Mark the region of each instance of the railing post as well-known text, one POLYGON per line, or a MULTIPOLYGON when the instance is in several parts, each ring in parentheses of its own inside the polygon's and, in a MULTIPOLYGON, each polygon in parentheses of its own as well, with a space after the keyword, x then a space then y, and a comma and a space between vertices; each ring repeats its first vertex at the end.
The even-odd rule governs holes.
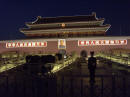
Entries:
POLYGON ((124 93, 123 97, 126 97, 126 90, 127 92, 126 85, 126 78, 127 77, 123 76, 123 95, 124 93))
POLYGON ((104 91, 104 80, 102 75, 101 80, 101 97, 103 97, 104 91))
POLYGON ((31 82, 32 88, 32 92, 31 96, 34 97, 35 97, 35 89, 34 85, 35 77, 34 79, 32 78, 31 77, 32 83, 31 82))
POLYGON ((116 97, 116 92, 115 94, 116 89, 115 85, 116 87, 115 82, 115 74, 113 72, 112 77, 112 97, 116 97))
POLYGON ((83 78, 81 78, 81 97, 83 97, 83 78))
POLYGON ((50 78, 46 80, 45 83, 45 89, 46 97, 50 96, 48 95, 49 87, 49 83, 50 79, 49 81, 50 78))
POLYGON ((26 86, 25 77, 24 75, 23 82, 23 96, 26 97, 26 86))
POLYGON ((71 97, 73 97, 73 91, 74 93, 73 88, 73 80, 72 76, 70 81, 71 85, 70 90, 71 88, 70 92, 71 90, 71 97))
POLYGON ((6 76, 6 85, 7 97, 8 97, 8 76, 6 76))
POLYGON ((56 90, 56 97, 58 97, 58 89, 57 78, 58 77, 54 76, 55 80, 55 84, 56 90))
POLYGON ((61 88, 61 92, 62 94, 61 93, 62 97, 64 96, 64 76, 62 77, 61 88))
POLYGON ((15 74, 14 79, 14 97, 17 97, 17 79, 15 74))

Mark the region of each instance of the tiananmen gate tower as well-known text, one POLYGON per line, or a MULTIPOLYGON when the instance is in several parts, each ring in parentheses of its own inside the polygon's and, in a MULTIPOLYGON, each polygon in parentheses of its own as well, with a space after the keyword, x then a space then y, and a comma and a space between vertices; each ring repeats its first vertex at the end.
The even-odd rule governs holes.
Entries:
POLYGON ((20 30, 26 37, 25 39, 13 40, 8 40, 0 41, 0 53, 11 52, 16 52, 29 54, 32 53, 38 54, 39 53, 51 54, 60 52, 62 50, 66 51, 67 54, 70 54, 72 52, 76 52, 79 56, 81 52, 81 51, 85 50, 87 52, 94 51, 97 53, 102 51, 106 52, 112 49, 130 49, 130 36, 106 36, 107 30, 109 30, 109 29, 111 25, 109 24, 104 24, 104 18, 98 18, 97 19, 95 11, 90 15, 68 16, 50 17, 44 17, 38 16, 36 20, 32 22, 29 22, 25 23, 27 27, 28 28, 21 28, 20 30))

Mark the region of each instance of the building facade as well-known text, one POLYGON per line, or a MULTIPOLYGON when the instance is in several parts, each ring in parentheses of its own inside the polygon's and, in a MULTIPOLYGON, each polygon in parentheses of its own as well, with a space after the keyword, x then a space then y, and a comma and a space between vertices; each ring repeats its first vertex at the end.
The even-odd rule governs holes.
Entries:
POLYGON ((58 53, 59 51, 64 49, 69 54, 73 53, 71 52, 75 52, 79 55, 82 50, 86 50, 89 54, 90 51, 94 51, 98 53, 99 52, 104 51, 104 52, 109 50, 116 49, 130 49, 130 37, 90 37, 86 38, 76 38, 58 39, 33 39, 19 40, 1 41, 0 44, 0 53, 8 52, 12 51, 16 52, 15 51, 22 53, 40 53, 51 54, 58 53))
POLYGON ((82 50, 86 50, 89 54, 90 51, 94 51, 97 53, 103 51, 108 51, 114 49, 130 49, 130 36, 118 37, 117 35, 116 37, 112 36, 105 36, 107 31, 110 27, 110 25, 108 24, 104 25, 104 19, 102 18, 97 18, 95 13, 90 14, 92 15, 77 16, 59 17, 53 17, 43 18, 39 16, 38 17, 34 22, 24 23, 26 24, 28 28, 23 28, 19 30, 26 35, 26 39, 16 40, 14 40, 0 41, 0 53, 10 52, 14 51, 13 52, 25 53, 28 54, 33 53, 37 54, 41 53, 48 54, 52 54, 57 53, 63 50, 66 51, 67 54, 71 54, 72 52, 76 52, 79 56, 82 50))
POLYGON ((23 28, 19 30, 24 33, 27 38, 54 38, 54 37, 58 38, 65 37, 63 38, 74 37, 79 37, 96 36, 103 36, 107 33, 106 32, 110 27, 110 25, 108 24, 104 25, 104 18, 98 18, 96 17, 96 13, 93 13, 90 15, 75 16, 53 17, 43 18, 39 16, 37 18, 34 22, 25 23, 28 28, 23 28))

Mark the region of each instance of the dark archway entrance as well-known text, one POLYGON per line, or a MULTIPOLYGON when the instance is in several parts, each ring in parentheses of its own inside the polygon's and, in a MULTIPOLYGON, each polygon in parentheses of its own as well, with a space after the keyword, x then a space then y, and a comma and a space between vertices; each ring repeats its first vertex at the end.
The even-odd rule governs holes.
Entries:
POLYGON ((61 51, 60 49, 58 53, 62 55, 63 58, 66 58, 67 54, 66 56, 66 50, 65 49, 61 49, 61 51))
POLYGON ((66 50, 64 49, 60 49, 58 53, 64 55, 66 55, 66 50))
POLYGON ((87 56, 87 51, 86 50, 82 50, 80 53, 80 56, 84 58, 88 57, 87 56))

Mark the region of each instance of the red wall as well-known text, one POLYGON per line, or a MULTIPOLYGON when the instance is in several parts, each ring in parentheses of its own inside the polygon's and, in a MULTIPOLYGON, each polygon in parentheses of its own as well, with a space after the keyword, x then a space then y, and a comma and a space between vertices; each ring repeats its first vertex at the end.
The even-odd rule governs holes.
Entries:
MULTIPOLYGON (((104 51, 108 51, 110 49, 119 48, 130 49, 130 39, 127 40, 127 45, 104 45, 98 46, 100 45, 96 46, 98 45, 92 46, 78 46, 78 41, 77 39, 75 40, 66 40, 66 50, 68 54, 69 52, 69 55, 72 51, 76 51, 78 55, 79 54, 81 54, 79 53, 83 50, 86 50, 88 52, 93 51, 97 52, 104 51)), ((28 47, 20 48, 6 48, 6 41, 0 42, 0 53, 11 51, 16 51, 28 53, 33 53, 31 52, 38 53, 36 52, 40 53, 38 52, 49 53, 54 53, 58 52, 59 48, 58 50, 58 38, 56 41, 56 39, 52 41, 50 40, 51 41, 47 41, 47 47, 30 47, 26 48, 28 47)), ((46 41, 45 39, 42 40, 46 41)), ((15 40, 14 41, 15 43, 15 40)))

